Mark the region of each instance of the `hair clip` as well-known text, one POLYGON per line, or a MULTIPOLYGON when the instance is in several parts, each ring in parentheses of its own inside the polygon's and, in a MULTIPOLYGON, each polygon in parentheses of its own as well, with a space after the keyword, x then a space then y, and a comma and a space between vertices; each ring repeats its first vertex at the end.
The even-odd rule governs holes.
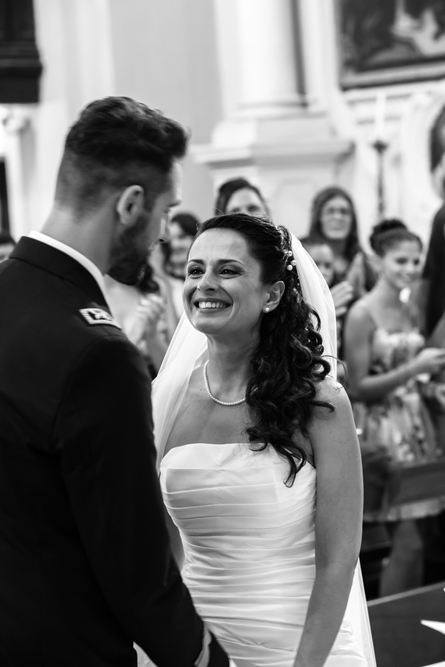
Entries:
POLYGON ((291 261, 290 264, 287 265, 287 270, 291 271, 295 266, 295 268, 297 267, 297 263, 295 259, 291 261))

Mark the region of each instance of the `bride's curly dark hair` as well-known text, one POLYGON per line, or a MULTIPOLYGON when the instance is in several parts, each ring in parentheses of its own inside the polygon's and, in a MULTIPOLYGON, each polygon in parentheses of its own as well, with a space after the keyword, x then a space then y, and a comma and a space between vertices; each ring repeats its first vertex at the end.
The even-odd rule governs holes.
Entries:
POLYGON ((285 289, 278 307, 263 316, 261 324, 259 341, 252 355, 250 363, 251 372, 246 391, 246 404, 250 407, 251 421, 246 430, 250 443, 256 443, 255 450, 264 450, 269 444, 290 463, 290 471, 285 483, 291 487, 297 473, 307 461, 306 451, 294 441, 296 431, 307 437, 307 424, 315 405, 333 409, 330 404, 316 399, 316 385, 326 377, 330 370, 330 364, 322 357, 323 351, 319 315, 303 300, 296 266, 292 266, 291 236, 286 228, 276 226, 267 220, 239 213, 213 217, 202 224, 197 237, 211 229, 230 229, 240 234, 246 241, 252 256, 261 265, 261 278, 264 284, 273 284, 278 281, 285 282, 285 289))

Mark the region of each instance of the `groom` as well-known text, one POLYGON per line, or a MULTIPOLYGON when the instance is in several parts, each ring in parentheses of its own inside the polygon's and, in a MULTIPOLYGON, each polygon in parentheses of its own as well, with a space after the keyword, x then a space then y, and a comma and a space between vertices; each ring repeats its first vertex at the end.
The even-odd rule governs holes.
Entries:
POLYGON ((135 640, 159 667, 225 667, 229 661, 217 642, 203 626, 173 561, 163 517, 163 505, 156 473, 148 376, 140 356, 113 319, 104 297, 103 273, 132 284, 146 261, 147 251, 164 232, 170 210, 180 198, 180 159, 185 155, 187 139, 181 125, 128 98, 108 98, 91 103, 69 130, 57 180, 54 206, 42 231, 21 239, 9 260, 0 267, 0 666, 5 667, 136 667, 135 640))

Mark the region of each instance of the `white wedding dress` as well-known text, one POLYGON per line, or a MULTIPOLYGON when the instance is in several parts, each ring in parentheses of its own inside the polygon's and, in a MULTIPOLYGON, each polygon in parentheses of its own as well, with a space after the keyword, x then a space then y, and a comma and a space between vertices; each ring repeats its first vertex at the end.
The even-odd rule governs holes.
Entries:
MULTIPOLYGON (((284 485, 289 464, 270 447, 263 451, 252 451, 248 444, 215 444, 197 443, 173 448, 162 458, 160 470, 162 489, 166 506, 181 534, 185 553, 185 561, 182 574, 199 612, 238 667, 291 667, 295 658, 315 577, 315 540, 316 470, 308 463, 300 470, 292 487, 284 485)), ((363 607, 364 596, 356 574, 348 609, 325 667, 370 667, 374 662, 366 611, 363 607)))
MULTIPOLYGON (((187 391, 191 374, 208 359, 207 340, 183 315, 153 387, 153 411, 160 477, 165 504, 181 534, 185 553, 185 562, 182 574, 201 616, 208 624, 238 667, 291 667, 294 662, 315 578, 315 539, 316 471, 308 462, 301 470, 290 488, 284 485, 290 465, 270 447, 262 451, 252 451, 247 443, 216 444, 199 443, 183 445, 165 452, 168 438, 187 391)), ((345 616, 325 667, 376 667, 361 572, 357 566, 345 616)), ((331 364, 331 376, 336 378, 336 327, 335 310, 329 289, 315 264, 294 236, 292 246, 304 299, 313 306, 320 316, 324 351, 331 364)))

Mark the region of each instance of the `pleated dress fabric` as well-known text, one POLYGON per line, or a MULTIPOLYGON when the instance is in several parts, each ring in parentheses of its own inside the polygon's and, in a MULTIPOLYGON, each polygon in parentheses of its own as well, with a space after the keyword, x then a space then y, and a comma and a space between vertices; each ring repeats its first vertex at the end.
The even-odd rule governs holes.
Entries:
MULTIPOLYGON (((238 667, 292 667, 304 624, 315 575, 315 534, 316 470, 308 463, 302 468, 291 488, 284 484, 289 469, 286 461, 271 448, 261 451, 252 451, 247 443, 212 444, 194 443, 174 448, 165 455, 161 464, 161 485, 166 506, 181 534, 185 553, 185 561, 182 573, 199 613, 208 623, 238 667)), ((355 634, 346 615, 325 667, 365 667, 369 664, 364 657, 359 638, 355 634)))

